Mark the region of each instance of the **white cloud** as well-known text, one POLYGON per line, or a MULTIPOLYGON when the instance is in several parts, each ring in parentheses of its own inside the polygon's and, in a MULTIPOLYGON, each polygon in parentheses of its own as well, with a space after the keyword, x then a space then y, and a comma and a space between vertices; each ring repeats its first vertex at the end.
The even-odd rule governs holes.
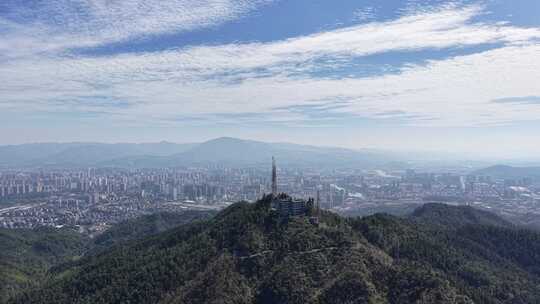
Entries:
POLYGON ((356 10, 353 14, 354 18, 354 20, 361 22, 371 21, 375 19, 376 17, 376 13, 377 9, 373 7, 364 7, 364 8, 356 10))
POLYGON ((512 46, 442 61, 434 61, 425 66, 413 66, 396 75, 369 78, 332 80, 324 79, 291 79, 277 76, 270 78, 253 79, 234 85, 216 85, 188 86, 179 88, 173 92, 166 92, 175 84, 164 82, 149 83, 133 93, 136 97, 144 93, 155 97, 154 102, 143 104, 135 111, 163 113, 187 113, 202 114, 210 112, 229 113, 256 112, 264 112, 276 107, 283 107, 300 104, 318 103, 322 100, 332 101, 338 96, 343 100, 349 100, 351 105, 334 111, 366 117, 376 117, 379 112, 400 110, 424 118, 437 118, 433 121, 412 119, 406 123, 429 125, 466 125, 495 124, 523 120, 535 120, 540 110, 536 105, 513 107, 508 105, 492 104, 490 101, 498 96, 531 96, 540 94, 536 79, 540 79, 540 63, 537 59, 540 49, 539 45, 512 46))
POLYGON ((10 58, 18 58, 24 55, 49 52, 81 47, 90 47, 160 34, 184 32, 217 25, 236 19, 263 4, 272 2, 272 0, 177 0, 155 1, 133 0, 54 0, 42 1, 34 5, 16 0, 4 0, 3 6, 9 11, 0 21, 0 26, 5 28, 4 33, 0 32, 0 51, 10 58))
POLYGON ((348 58, 392 51, 414 50, 469 46, 490 43, 506 43, 517 44, 527 42, 535 38, 540 38, 540 28, 519 28, 506 25, 494 24, 468 23, 480 12, 480 7, 471 6, 459 9, 447 9, 403 17, 395 21, 382 23, 372 23, 333 31, 314 34, 309 36, 268 43, 235 44, 216 46, 202 46, 164 52, 142 57, 148 65, 158 65, 178 62, 181 71, 188 71, 191 75, 204 74, 212 75, 221 72, 242 71, 264 67, 269 68, 278 65, 274 71, 283 72, 288 66, 298 70, 298 63, 306 63, 319 57, 330 56, 337 58, 348 58))
MULTIPOLYGON (((0 109, 7 111, 103 111, 114 114, 115 119, 148 119, 158 122, 169 122, 178 117, 207 117, 227 122, 236 120, 216 114, 273 113, 274 108, 334 101, 337 97, 348 102, 348 106, 332 110, 337 113, 376 119, 399 119, 400 115, 388 116, 379 113, 405 112, 402 123, 429 125, 472 125, 495 124, 536 119, 539 113, 534 104, 513 107, 508 104, 493 104, 491 100, 507 96, 540 96, 536 79, 540 79, 540 29, 515 27, 507 24, 481 23, 470 21, 483 12, 481 6, 449 7, 405 16, 390 22, 372 23, 275 42, 191 47, 154 53, 126 54, 103 57, 74 57, 65 51, 71 47, 135 37, 143 33, 138 29, 132 31, 129 27, 137 25, 151 33, 184 30, 219 22, 247 9, 254 3, 249 1, 230 11, 226 1, 207 1, 212 8, 204 12, 211 17, 174 17, 174 8, 166 6, 179 1, 161 2, 154 7, 136 6, 132 0, 108 11, 101 1, 81 1, 91 7, 91 21, 83 22, 84 16, 78 16, 75 25, 96 25, 103 29, 80 33, 75 30, 68 19, 67 31, 49 37, 48 43, 32 38, 41 35, 36 25, 24 26, 3 21, 10 26, 8 43, 0 44, 0 51, 6 50, 19 38, 21 45, 35 43, 41 53, 30 52, 0 64, 0 109), (502 43, 502 47, 476 54, 429 62, 425 65, 409 65, 398 74, 362 78, 320 79, 301 73, 317 65, 318 58, 348 59, 378 53, 481 45, 487 43, 502 43), (113 101, 109 106, 103 100, 93 101, 92 96, 104 96, 113 101), (68 43, 65 39, 71 35, 79 38, 68 43), (153 23, 157 16, 161 18, 159 23, 153 23)), ((279 116, 256 116, 267 121, 302 121, 310 117, 297 112, 289 113, 282 109, 279 116)), ((49 11, 54 11, 61 2, 53 1, 49 11)), ((62 11, 60 15, 71 16, 71 12, 62 11)), ((202 7, 194 6, 193 14, 202 7)))

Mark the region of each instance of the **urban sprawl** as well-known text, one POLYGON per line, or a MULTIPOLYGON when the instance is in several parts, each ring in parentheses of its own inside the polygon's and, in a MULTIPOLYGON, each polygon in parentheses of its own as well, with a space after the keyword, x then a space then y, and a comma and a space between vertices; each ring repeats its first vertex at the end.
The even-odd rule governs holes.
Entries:
MULTIPOLYGON (((133 170, 88 168, 83 170, 12 170, 0 172, 0 228, 31 228, 41 226, 63 227, 67 225, 78 227, 81 232, 99 233, 115 223, 142 215, 160 212, 182 212, 188 210, 218 210, 238 201, 254 201, 271 192, 271 168, 230 168, 214 166, 214 167, 133 170)), ((499 180, 486 176, 464 175, 453 173, 435 173, 406 170, 387 171, 379 170, 343 170, 323 171, 304 169, 278 168, 278 190, 299 198, 320 197, 320 207, 348 215, 365 215, 377 212, 404 213, 426 202, 443 202, 453 204, 466 204, 490 210, 506 216, 520 216, 540 214, 540 183, 529 179, 499 180)))

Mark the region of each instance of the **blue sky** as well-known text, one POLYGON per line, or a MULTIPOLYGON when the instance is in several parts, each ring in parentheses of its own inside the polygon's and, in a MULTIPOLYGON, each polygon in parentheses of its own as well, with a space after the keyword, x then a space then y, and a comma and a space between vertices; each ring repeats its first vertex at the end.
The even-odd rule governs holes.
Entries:
POLYGON ((439 1, 307 0, 163 0, 159 1, 119 0, 3 0, 0 5, 0 144, 52 141, 138 142, 167 140, 177 142, 200 141, 221 136, 361 148, 365 147, 401 150, 437 150, 503 157, 532 157, 540 152, 538 138, 540 126, 540 0, 439 1))

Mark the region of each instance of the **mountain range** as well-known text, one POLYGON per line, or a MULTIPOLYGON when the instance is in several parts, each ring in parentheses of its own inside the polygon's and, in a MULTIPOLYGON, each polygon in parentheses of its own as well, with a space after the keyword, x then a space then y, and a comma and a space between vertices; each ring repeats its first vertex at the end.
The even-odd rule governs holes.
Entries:
MULTIPOLYGON (((161 232, 154 232, 150 235, 111 244, 96 253, 91 251, 82 256, 49 268, 46 275, 38 282, 13 292, 7 303, 271 303, 401 303, 494 303, 537 303, 540 295, 540 234, 512 226, 495 215, 468 207, 456 207, 437 204, 427 204, 403 219, 381 213, 361 218, 344 218, 323 210, 318 225, 313 225, 308 217, 280 218, 270 207, 269 197, 254 203, 236 203, 207 220, 189 223, 161 232)), ((110 234, 107 239, 118 235, 124 239, 124 232, 110 234)), ((141 223, 156 220, 146 218, 141 223)))
POLYGON ((188 166, 198 164, 209 164, 248 165, 267 164, 273 155, 277 157, 281 164, 289 164, 297 166, 340 166, 367 167, 389 163, 399 161, 397 157, 385 152, 368 150, 354 150, 338 148, 319 147, 284 143, 269 143, 224 137, 201 143, 179 144, 165 142, 141 144, 68 143, 62 144, 56 143, 27 144, 11 146, 0 146, 0 166, 53 167, 128 167, 132 168, 188 166))
POLYGON ((489 176, 493 178, 502 179, 516 179, 529 178, 535 180, 540 180, 540 167, 520 167, 501 165, 497 165, 474 171, 474 174, 479 175, 489 176))
POLYGON ((130 157, 150 155, 156 157, 163 157, 186 151, 195 145, 191 144, 178 144, 166 142, 160 142, 158 143, 135 144, 127 143, 110 144, 96 143, 42 143, 28 144, 4 146, 0 146, 0 165, 7 166, 87 166, 98 165, 109 161, 113 159, 121 159, 130 157))
MULTIPOLYGON (((222 137, 200 143, 173 143, 164 141, 155 143, 118 143, 114 144, 98 143, 40 143, 0 146, 0 168, 84 168, 88 167, 109 168, 158 168, 216 164, 234 166, 250 166, 267 165, 272 156, 275 156, 282 165, 299 168, 308 167, 326 168, 379 169, 401 169, 415 167, 425 170, 445 170, 449 168, 458 169, 464 172, 487 167, 494 163, 480 160, 467 160, 466 157, 438 152, 400 152, 375 149, 352 149, 294 144, 281 142, 265 142, 227 137, 222 137)), ((489 173, 502 171, 504 166, 495 166, 492 171, 485 171, 489 173)))

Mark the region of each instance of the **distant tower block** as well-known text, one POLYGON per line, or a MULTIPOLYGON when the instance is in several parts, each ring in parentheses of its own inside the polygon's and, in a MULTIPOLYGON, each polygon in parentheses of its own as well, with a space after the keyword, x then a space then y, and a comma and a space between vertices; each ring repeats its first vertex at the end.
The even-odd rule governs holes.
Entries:
POLYGON ((272 193, 273 197, 277 197, 277 172, 275 159, 276 158, 272 157, 272 193))
POLYGON ((317 216, 319 215, 320 205, 320 191, 317 187, 316 200, 316 210, 317 216))

